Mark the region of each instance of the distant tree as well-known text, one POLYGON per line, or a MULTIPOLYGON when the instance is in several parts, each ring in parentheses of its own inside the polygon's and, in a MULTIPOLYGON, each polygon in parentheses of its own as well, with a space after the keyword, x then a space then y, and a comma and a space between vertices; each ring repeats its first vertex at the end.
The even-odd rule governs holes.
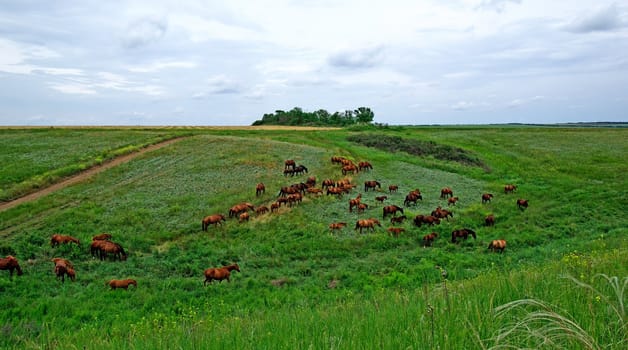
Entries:
POLYGON ((370 108, 366 107, 360 107, 354 111, 355 119, 356 119, 358 123, 367 124, 372 122, 374 118, 374 113, 370 108))
POLYGON ((314 112, 305 112, 301 107, 295 107, 289 111, 277 110, 274 113, 264 114, 261 120, 256 120, 252 125, 312 125, 335 126, 346 126, 358 123, 371 123, 373 119, 374 115, 370 108, 364 107, 360 107, 355 110, 346 110, 342 112, 335 112, 331 114, 324 109, 320 109, 314 112))

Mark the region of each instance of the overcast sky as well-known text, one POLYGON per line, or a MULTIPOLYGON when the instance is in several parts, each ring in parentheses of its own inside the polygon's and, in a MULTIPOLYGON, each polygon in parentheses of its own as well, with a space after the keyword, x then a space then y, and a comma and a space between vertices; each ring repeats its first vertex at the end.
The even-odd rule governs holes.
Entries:
POLYGON ((249 125, 266 113, 300 107, 309 112, 324 108, 330 112, 366 106, 375 112, 375 122, 394 124, 475 124, 520 122, 539 123, 594 121, 628 121, 628 5, 625 1, 585 0, 449 0, 367 1, 363 0, 189 1, 185 0, 101 1, 0 0, 0 125, 249 125))

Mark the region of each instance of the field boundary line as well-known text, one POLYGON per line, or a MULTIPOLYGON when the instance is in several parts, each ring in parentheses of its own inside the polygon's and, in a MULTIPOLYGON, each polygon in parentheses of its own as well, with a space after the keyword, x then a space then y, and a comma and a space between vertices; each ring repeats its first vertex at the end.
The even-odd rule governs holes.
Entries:
POLYGON ((83 181, 98 173, 130 161, 146 153, 157 150, 186 138, 186 136, 181 136, 147 146, 137 151, 114 158, 111 160, 99 165, 94 166, 79 173, 71 176, 49 186, 10 201, 2 203, 0 203, 0 212, 10 209, 23 203, 29 202, 40 198, 52 193, 83 181))

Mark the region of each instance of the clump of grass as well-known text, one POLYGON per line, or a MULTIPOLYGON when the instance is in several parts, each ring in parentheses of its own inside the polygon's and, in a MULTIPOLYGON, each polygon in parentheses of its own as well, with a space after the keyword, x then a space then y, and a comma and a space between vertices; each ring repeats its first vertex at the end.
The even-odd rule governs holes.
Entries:
MULTIPOLYGON (((612 293, 606 294, 599 289, 572 276, 565 276, 578 286, 591 292, 593 298, 599 303, 604 302, 618 319, 605 322, 609 332, 613 334, 611 344, 601 344, 593 334, 594 330, 588 330, 564 310, 557 310, 557 307, 536 299, 519 299, 500 306, 495 309, 497 318, 507 317, 508 314, 515 314, 515 319, 505 327, 499 330, 499 334, 494 338, 496 345, 490 349, 514 348, 551 349, 563 348, 604 349, 621 348, 626 345, 627 325, 624 304, 624 293, 628 284, 628 277, 621 279, 615 276, 611 277, 604 274, 596 274, 592 280, 599 278, 605 280, 612 293)), ((592 320, 597 315, 591 315, 592 320)))

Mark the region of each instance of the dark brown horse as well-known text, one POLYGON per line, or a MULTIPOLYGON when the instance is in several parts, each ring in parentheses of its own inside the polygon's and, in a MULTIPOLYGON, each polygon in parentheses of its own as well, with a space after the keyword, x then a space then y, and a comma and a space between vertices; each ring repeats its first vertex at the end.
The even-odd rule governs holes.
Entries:
POLYGON ((423 223, 424 224, 431 226, 437 225, 440 224, 440 219, 434 216, 430 215, 417 215, 413 220, 415 225, 419 227, 421 227, 423 223))
POLYGON ((335 181, 331 179, 324 179, 322 183, 322 188, 324 189, 330 187, 334 187, 335 185, 335 181))
POLYGON ((389 185, 389 187, 388 188, 390 193, 395 192, 399 191, 398 190, 398 185, 389 185))
POLYGON ((127 258, 127 254, 121 245, 117 243, 110 241, 94 241, 92 244, 92 255, 95 249, 99 255, 100 260, 105 260, 108 255, 111 255, 113 260, 118 259, 121 261, 125 261, 127 258), (95 248, 93 243, 97 243, 100 242, 95 248))
POLYGON ((276 212, 280 209, 281 203, 280 203, 276 201, 276 202, 271 203, 271 204, 270 208, 272 214, 272 212, 276 212))
POLYGON ((357 207, 361 202, 361 192, 357 197, 349 200, 349 212, 352 212, 353 207, 357 207))
POLYGON ((9 270, 10 276, 12 277, 14 269, 15 270, 17 270, 17 275, 20 276, 24 273, 23 272, 19 264, 18 260, 14 257, 10 255, 4 258, 0 258, 0 270, 9 270))
POLYGON ((330 231, 340 230, 345 227, 346 227, 347 224, 344 222, 334 222, 336 223, 331 223, 329 226, 330 231))
POLYGON ((388 200, 388 197, 384 195, 385 196, 376 196, 375 199, 377 202, 383 203, 387 198, 388 200))
POLYGON ((258 196, 265 193, 265 185, 262 183, 258 183, 256 186, 256 196, 258 196))
POLYGON ((448 198, 448 205, 455 205, 459 199, 459 197, 455 196, 457 197, 452 197, 448 198))
POLYGON ((451 188, 447 187, 441 189, 441 193, 440 198, 445 199, 451 197, 453 197, 453 192, 451 188))
POLYGON ((358 163, 358 167, 360 171, 365 170, 372 170, 373 168, 371 163, 367 161, 362 161, 358 163))
POLYGON ((218 224, 222 224, 222 221, 226 221, 225 215, 221 214, 214 214, 212 215, 206 216, 202 221, 202 231, 207 231, 208 226, 211 224, 215 225, 213 226, 218 226, 218 224))
POLYGON ((213 280, 217 280, 220 282, 225 279, 230 283, 230 275, 233 270, 240 272, 240 269, 237 263, 231 265, 225 266, 218 268, 209 268, 204 271, 205 278, 204 285, 209 282, 210 284, 213 280))
POLYGON ((349 164, 342 167, 342 171, 341 169, 343 175, 347 175, 347 173, 351 173, 353 174, 359 171, 357 167, 353 164, 349 164))
POLYGON ((418 199, 419 200, 423 200, 422 194, 416 191, 412 191, 407 195, 406 196, 404 202, 404 206, 409 206, 412 202, 416 207, 418 199))
POLYGON ((397 211, 401 212, 401 214, 404 214, 404 210, 401 207, 394 205, 383 206, 383 219, 385 219, 390 213, 394 218, 396 215, 397 211))
POLYGON ((516 186, 511 184, 508 184, 504 186, 504 192, 505 194, 512 193, 515 191, 516 191, 517 187, 516 186))
POLYGON ((506 240, 500 239, 496 240, 492 240, 487 248, 493 250, 494 252, 499 251, 500 253, 504 253, 503 252, 506 247, 506 240))
POLYGON ((434 232, 431 233, 424 236, 423 237, 423 246, 425 247, 431 247, 434 241, 438 236, 438 233, 434 232))
POLYGON ((393 216, 390 220, 391 224, 399 224, 403 223, 403 221, 407 219, 407 216, 405 215, 401 215, 397 217, 393 216))
POLYGON ((61 244, 75 243, 80 246, 80 241, 72 236, 66 235, 57 234, 53 234, 50 241, 51 246, 54 247, 58 246, 61 244))
POLYGON ((485 217, 485 226, 494 226, 495 222, 495 216, 492 214, 490 214, 485 217))
POLYGON ((136 289, 137 287, 137 281, 133 279, 126 279, 122 280, 112 279, 106 284, 112 289, 110 290, 114 290, 120 288, 127 290, 129 286, 130 285, 134 285, 136 289))
POLYGON ((395 237, 398 237, 401 233, 405 232, 405 230, 404 228, 396 227, 391 227, 386 230, 390 233, 389 234, 395 237))
POLYGON ((448 220, 450 216, 451 217, 453 218, 453 212, 449 210, 445 209, 442 209, 439 205, 435 210, 431 212, 431 215, 437 218, 442 219, 446 219, 448 220))
POLYGON ((258 207, 255 211, 257 215, 262 215, 268 212, 269 212, 269 208, 266 206, 262 205, 258 207))
POLYGON ((493 194, 489 193, 485 193, 481 195, 482 201, 483 204, 488 203, 490 202, 493 197, 493 194))
POLYGON ((363 219, 356 221, 355 230, 359 229, 361 234, 363 230, 363 229, 375 231, 375 227, 374 226, 376 225, 381 227, 381 223, 377 219, 371 218, 369 219, 363 219))
POLYGON ((100 233, 102 234, 98 234, 94 236, 93 236, 92 240, 94 241, 101 240, 111 240, 112 236, 111 234, 107 233, 100 233))
POLYGON ((476 234, 473 230, 465 228, 461 229, 452 231, 452 243, 457 243, 459 238, 466 240, 470 234, 475 240, 476 238, 476 234))
POLYGON ((378 181, 372 180, 368 181, 365 181, 364 186, 364 191, 366 192, 370 189, 376 190, 375 189, 376 187, 380 189, 381 189, 381 185, 378 181))
POLYGON ((284 165, 284 169, 294 169, 296 165, 295 161, 291 159, 287 159, 289 160, 285 160, 284 165))
POLYGON ((518 199, 516 203, 517 203, 518 208, 521 210, 527 209, 528 207, 528 200, 524 199, 518 199))

